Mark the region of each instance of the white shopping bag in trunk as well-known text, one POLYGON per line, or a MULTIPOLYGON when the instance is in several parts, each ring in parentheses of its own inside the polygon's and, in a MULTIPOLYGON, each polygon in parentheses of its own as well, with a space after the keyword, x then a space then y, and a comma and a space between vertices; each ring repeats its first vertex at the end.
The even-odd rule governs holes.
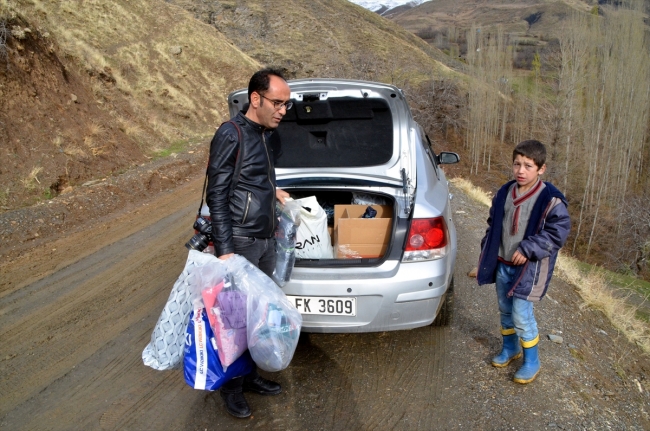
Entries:
POLYGON ((301 222, 297 231, 295 253, 296 258, 315 259, 333 259, 333 249, 327 226, 327 215, 318 202, 315 196, 308 197, 295 200, 301 205, 300 216, 301 222))

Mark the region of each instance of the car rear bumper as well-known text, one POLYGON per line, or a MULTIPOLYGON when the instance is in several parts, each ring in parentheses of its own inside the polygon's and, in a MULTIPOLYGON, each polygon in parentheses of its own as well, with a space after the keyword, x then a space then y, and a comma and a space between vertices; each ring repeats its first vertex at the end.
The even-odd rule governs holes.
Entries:
POLYGON ((286 295, 342 298, 355 297, 357 302, 357 315, 353 316, 303 314, 303 331, 308 332, 336 333, 375 332, 409 329, 432 324, 451 277, 448 264, 449 256, 435 261, 404 263, 389 260, 379 267, 367 268, 360 273, 358 268, 349 268, 337 269, 334 275, 331 270, 312 268, 294 268, 291 281, 284 286, 283 290, 286 295))

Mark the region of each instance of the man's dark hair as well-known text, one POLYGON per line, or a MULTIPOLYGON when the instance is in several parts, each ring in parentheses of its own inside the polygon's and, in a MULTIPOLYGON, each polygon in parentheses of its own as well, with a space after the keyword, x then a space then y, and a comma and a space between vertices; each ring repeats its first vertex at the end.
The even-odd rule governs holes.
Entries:
POLYGON ((256 72, 251 78, 249 82, 248 89, 248 94, 249 102, 253 92, 257 92, 258 94, 263 95, 269 88, 270 76, 276 76, 286 81, 280 70, 271 68, 266 68, 256 72))
POLYGON ((536 140, 526 140, 521 142, 517 145, 513 151, 513 162, 517 155, 520 155, 532 159, 537 167, 540 168, 545 164, 546 158, 546 149, 544 145, 540 141, 536 140))

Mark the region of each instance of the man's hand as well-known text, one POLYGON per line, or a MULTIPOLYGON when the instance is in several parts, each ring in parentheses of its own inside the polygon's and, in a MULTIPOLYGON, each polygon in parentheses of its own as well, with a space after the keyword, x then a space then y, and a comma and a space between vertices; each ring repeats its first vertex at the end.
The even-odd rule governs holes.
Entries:
POLYGON ((279 202, 283 205, 285 204, 285 199, 291 196, 290 195, 288 192, 278 188, 276 190, 276 197, 279 202))
POLYGON ((526 263, 528 259, 518 250, 517 249, 513 255, 512 260, 512 262, 516 265, 522 265, 526 263))
POLYGON ((230 253, 228 254, 227 254, 217 257, 222 260, 226 260, 234 256, 234 253, 230 253))

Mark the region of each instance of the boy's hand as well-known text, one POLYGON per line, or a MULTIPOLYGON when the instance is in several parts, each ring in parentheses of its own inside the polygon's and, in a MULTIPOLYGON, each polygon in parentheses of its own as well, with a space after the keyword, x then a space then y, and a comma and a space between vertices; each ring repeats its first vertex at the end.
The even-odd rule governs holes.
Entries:
POLYGON ((526 263, 528 259, 518 250, 517 249, 513 255, 512 260, 512 262, 516 265, 522 265, 526 263))

